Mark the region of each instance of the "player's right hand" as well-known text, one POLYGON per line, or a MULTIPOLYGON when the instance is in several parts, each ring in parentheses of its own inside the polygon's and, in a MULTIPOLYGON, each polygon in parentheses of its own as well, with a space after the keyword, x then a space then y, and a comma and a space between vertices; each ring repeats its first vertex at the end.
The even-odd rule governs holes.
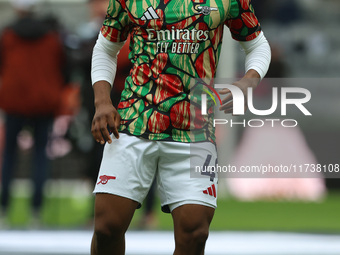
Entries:
POLYGON ((107 141, 110 145, 112 143, 112 139, 111 138, 110 133, 113 133, 116 138, 119 139, 119 135, 118 130, 120 123, 120 115, 112 104, 112 103, 107 102, 109 103, 104 103, 96 105, 96 111, 92 122, 92 126, 91 131, 93 136, 96 141, 102 144, 103 144, 107 141))
POLYGON ((96 109, 95 114, 93 118, 91 131, 94 138, 99 143, 103 144, 107 141, 109 144, 113 142, 109 133, 113 133, 116 138, 119 139, 119 135, 118 131, 120 124, 120 115, 112 104, 112 102, 110 98, 110 94, 111 88, 110 84, 104 81, 99 81, 93 85, 95 100, 95 105, 96 109))

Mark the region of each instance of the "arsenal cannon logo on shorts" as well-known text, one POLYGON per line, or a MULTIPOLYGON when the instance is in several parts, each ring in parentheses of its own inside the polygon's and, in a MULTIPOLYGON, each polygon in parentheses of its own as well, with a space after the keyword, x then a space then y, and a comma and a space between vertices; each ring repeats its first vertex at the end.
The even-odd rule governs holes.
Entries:
POLYGON ((98 185, 99 184, 103 184, 103 185, 107 184, 109 180, 114 179, 116 179, 116 177, 112 176, 103 175, 99 176, 100 181, 96 184, 98 185))

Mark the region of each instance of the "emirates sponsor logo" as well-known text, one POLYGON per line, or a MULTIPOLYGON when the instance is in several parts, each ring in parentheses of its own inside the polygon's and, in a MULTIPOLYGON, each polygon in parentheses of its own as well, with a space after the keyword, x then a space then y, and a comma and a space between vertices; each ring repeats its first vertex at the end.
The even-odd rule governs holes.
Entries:
POLYGON ((150 42, 156 42, 156 51, 159 53, 164 53, 168 52, 180 54, 182 53, 187 54, 197 54, 199 49, 200 44, 199 42, 205 41, 209 39, 209 31, 199 30, 194 28, 189 30, 190 29, 176 29, 174 26, 170 29, 160 30, 156 30, 152 28, 146 29, 147 33, 147 37, 150 42), (168 41, 173 41, 171 43, 168 41))

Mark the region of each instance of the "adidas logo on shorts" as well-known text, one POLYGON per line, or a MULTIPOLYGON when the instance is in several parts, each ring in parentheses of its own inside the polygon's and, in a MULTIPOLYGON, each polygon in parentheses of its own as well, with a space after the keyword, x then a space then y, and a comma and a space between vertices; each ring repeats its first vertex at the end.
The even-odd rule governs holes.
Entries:
POLYGON ((213 185, 202 192, 205 194, 207 194, 216 198, 217 194, 216 193, 216 188, 214 183, 213 185))
POLYGON ((152 6, 150 6, 149 8, 148 6, 147 12, 146 10, 141 18, 141 20, 144 20, 142 21, 146 20, 159 19, 159 17, 152 6))

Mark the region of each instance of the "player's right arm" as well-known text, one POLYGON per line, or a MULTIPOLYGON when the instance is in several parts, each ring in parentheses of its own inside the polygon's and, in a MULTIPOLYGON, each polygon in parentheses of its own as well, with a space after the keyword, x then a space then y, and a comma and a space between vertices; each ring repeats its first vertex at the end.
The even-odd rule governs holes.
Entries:
POLYGON ((93 119, 91 131, 95 140, 103 145, 107 140, 108 144, 112 142, 109 131, 111 131, 118 140, 119 137, 118 129, 120 124, 120 117, 116 109, 113 107, 110 96, 111 90, 115 76, 117 67, 117 54, 122 47, 129 33, 129 19, 126 11, 119 0, 110 0, 106 17, 93 50, 92 61, 91 74, 95 100, 95 114, 93 119))
POLYGON ((91 131, 95 140, 103 145, 106 141, 111 144, 112 140, 109 131, 111 131, 118 140, 119 137, 118 129, 120 124, 120 117, 117 111, 113 105, 110 97, 112 85, 115 77, 117 66, 117 54, 125 42, 112 42, 108 40, 100 33, 93 51, 91 73, 94 94, 95 114, 92 123, 91 131))
POLYGON ((120 116, 115 108, 112 104, 110 96, 111 87, 109 83, 105 81, 98 81, 93 86, 95 98, 95 114, 92 123, 91 131, 93 136, 96 141, 102 144, 106 141, 111 144, 112 140, 109 131, 110 130, 115 136, 118 140, 119 136, 118 130, 120 123, 120 116))

